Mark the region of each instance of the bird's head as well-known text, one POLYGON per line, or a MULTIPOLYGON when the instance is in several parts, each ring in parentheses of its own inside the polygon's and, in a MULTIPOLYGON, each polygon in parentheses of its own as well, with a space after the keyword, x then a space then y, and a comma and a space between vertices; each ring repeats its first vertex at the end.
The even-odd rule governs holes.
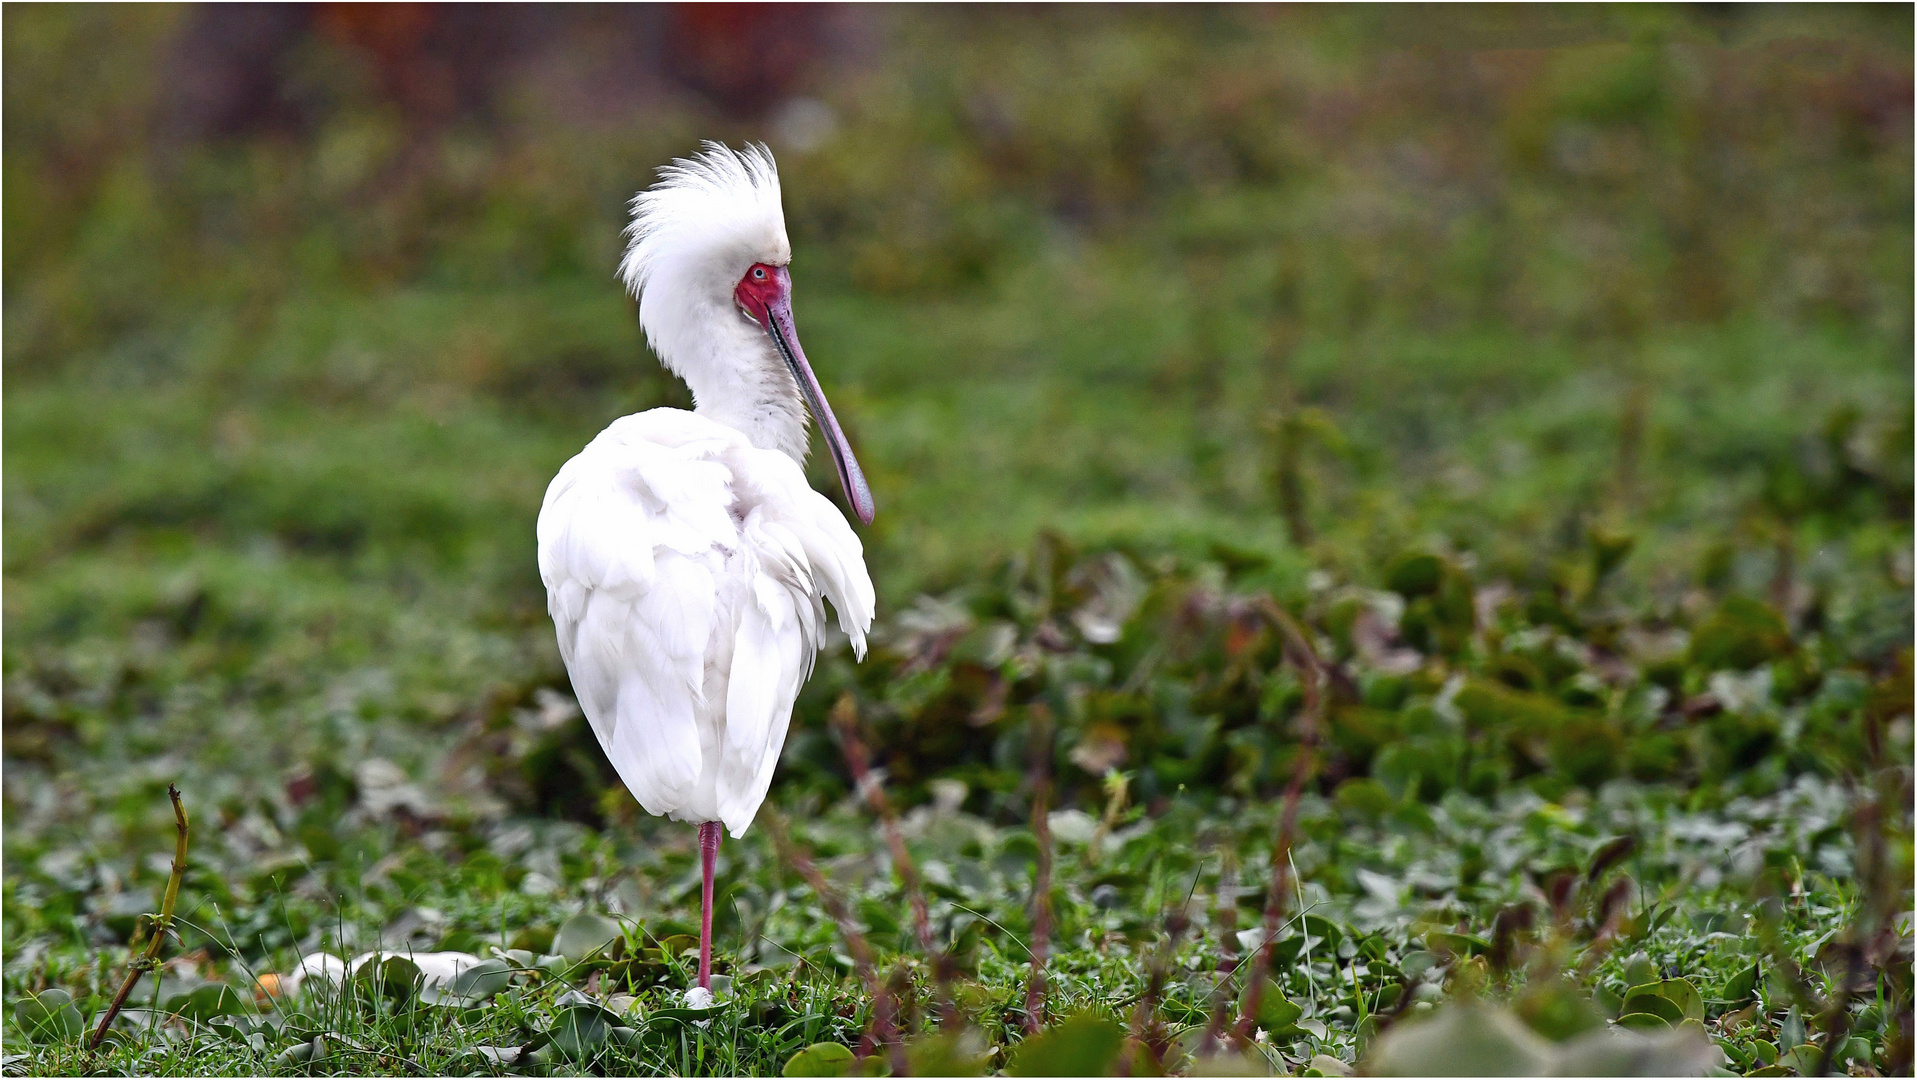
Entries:
POLYGON ((802 350, 791 313, 791 249, 784 224, 778 175, 772 156, 762 144, 739 151, 708 141, 701 153, 660 169, 660 182, 632 199, 633 219, 620 275, 639 299, 641 325, 661 362, 689 383, 700 411, 743 431, 756 443, 804 458, 803 410, 809 409, 830 450, 847 499, 860 520, 870 525, 876 509, 869 486, 802 350))

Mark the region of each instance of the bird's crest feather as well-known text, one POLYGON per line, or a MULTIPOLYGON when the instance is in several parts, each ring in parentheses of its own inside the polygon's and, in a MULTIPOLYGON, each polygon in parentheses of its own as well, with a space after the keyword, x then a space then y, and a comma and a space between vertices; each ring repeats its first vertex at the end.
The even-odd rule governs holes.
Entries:
POLYGON ((620 266, 620 275, 635 296, 643 292, 665 264, 682 259, 744 261, 736 269, 734 278, 755 260, 781 265, 790 260, 790 246, 783 219, 779 178, 773 155, 764 144, 748 144, 740 151, 708 139, 699 154, 678 159, 658 170, 660 181, 631 199, 632 221, 626 231, 630 243, 620 266))

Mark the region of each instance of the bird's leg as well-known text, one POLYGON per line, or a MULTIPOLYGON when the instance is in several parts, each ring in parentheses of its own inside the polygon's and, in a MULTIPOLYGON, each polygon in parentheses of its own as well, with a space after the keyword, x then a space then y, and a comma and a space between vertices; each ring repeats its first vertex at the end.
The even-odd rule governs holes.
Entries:
POLYGON ((722 839, 721 823, 714 821, 700 824, 700 839, 702 874, 702 910, 698 978, 698 988, 709 990, 711 973, 712 912, 716 856, 722 839))

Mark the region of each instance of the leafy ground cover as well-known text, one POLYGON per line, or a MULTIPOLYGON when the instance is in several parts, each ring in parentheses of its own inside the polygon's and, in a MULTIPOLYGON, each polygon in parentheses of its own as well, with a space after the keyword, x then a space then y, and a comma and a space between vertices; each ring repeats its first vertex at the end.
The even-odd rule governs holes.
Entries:
POLYGON ((1390 26, 1404 14, 939 14, 888 28, 879 60, 814 88, 837 133, 811 150, 781 143, 806 337, 882 502, 868 552, 883 596, 880 644, 864 665, 829 651, 801 701, 773 800, 790 841, 758 827, 723 856, 719 1007, 688 1013, 684 949, 698 901, 689 830, 645 819, 609 774, 568 694, 533 567, 530 525, 547 477, 613 415, 684 399, 653 367, 609 271, 629 189, 696 135, 767 132, 680 101, 584 126, 527 89, 484 124, 421 130, 380 99, 354 57, 316 39, 298 70, 310 127, 186 146, 155 134, 174 10, 6 9, 4 1024, 9 1072, 277 1073, 1023 1071, 1387 1071, 1472 1050, 1532 1070, 1910 1071, 1911 448, 1909 68, 1909 14, 1639 10, 1584 25, 1390 26), (167 881, 175 781, 195 821, 173 941, 98 1055, 77 1039, 110 999, 167 881), (285 980, 306 957, 397 953, 342 990, 285 980), (848 751, 882 776, 908 861, 853 784, 848 751), (495 963, 448 986, 427 955, 453 950, 495 963))
MULTIPOLYGON (((689 829, 626 818, 599 827, 439 805, 389 762, 304 774, 266 797, 210 804, 187 872, 180 910, 182 953, 144 991, 148 1006, 122 1015, 125 1037, 89 1058, 71 1038, 119 984, 116 950, 141 913, 154 908, 164 855, 52 847, 6 883, 11 934, 32 943, 8 958, 17 1025, 42 1045, 22 1060, 36 1069, 766 1072, 790 1068, 802 1048, 831 1043, 897 1071, 1019 1067, 1030 1027, 1061 1017, 1070 1070, 1101 1071, 1132 1054, 1133 1068, 1185 1069, 1238 1061, 1266 1070, 1344 1067, 1441 1000, 1511 1000, 1530 1028, 1556 1041, 1622 1018, 1629 1026, 1709 1032, 1723 1058, 1695 1058, 1745 1071, 1841 1066, 1897 1071, 1908 1053, 1908 653, 1882 673, 1850 664, 1829 637, 1794 640, 1770 609, 1734 595, 1686 629, 1604 625, 1548 599, 1462 585, 1464 571, 1423 552, 1394 566, 1397 591, 1322 588, 1303 607, 1308 643, 1325 658, 1316 703, 1261 608, 1264 595, 1217 588, 1216 572, 1151 576, 1116 553, 1075 561, 1053 546, 1006 589, 918 610, 865 667, 838 655, 810 692, 836 695, 840 746, 885 762, 895 789, 930 796, 897 822, 904 862, 875 837, 875 819, 820 758, 841 752, 826 729, 794 739, 782 801, 786 817, 726 848, 717 934, 728 996, 704 1014, 682 1007, 698 881, 689 829), (268 998, 258 980, 295 971, 303 955, 458 951, 499 960, 500 983, 478 999, 422 997, 402 969, 390 981, 268 998), (1279 838, 1288 888, 1270 953, 1271 988, 1255 1005, 1245 995, 1262 944, 1279 838), (1280 825, 1283 784, 1322 723, 1294 840, 1280 825), (1606 629, 1638 651, 1609 654, 1588 641, 1606 629), (76 1013, 46 1021, 43 1003, 69 995, 76 1013)), ((550 693, 468 736, 524 780, 585 760, 567 786, 617 819, 575 710, 550 693)))
MULTIPOLYGON (((115 1070, 252 1072, 294 1066, 286 1050, 317 1036, 332 1043, 336 1067, 365 1071, 494 1072, 566 1015, 566 988, 583 988, 646 1036, 630 1044, 605 1036, 585 1056, 609 1071, 753 1073, 779 1071, 801 1047, 825 1040, 857 1044, 871 1022, 844 940, 813 894, 763 840, 734 846, 721 873, 728 910, 719 932, 732 995, 705 1027, 683 1023, 687 905, 697 901, 691 850, 667 841, 628 846, 574 829, 538 838, 495 831, 463 860, 389 833, 384 871, 275 885, 258 877, 256 860, 235 861, 232 879, 214 878, 218 855, 197 860, 186 942, 199 947, 149 988, 155 1003, 185 1014, 164 1037, 138 1034, 153 1013, 128 1013, 129 1036, 90 1064, 115 1070), (260 950, 251 939, 314 924, 322 947, 497 951, 528 972, 482 1008, 401 1000, 375 1010, 315 993, 262 1015, 258 1028, 196 1010, 257 1014, 249 993, 216 1005, 187 1004, 208 975, 242 986, 274 956, 290 969, 291 949, 260 950), (552 963, 546 953, 569 912, 590 908, 624 915, 622 944, 604 961, 552 963), (614 865, 652 883, 651 895, 633 896, 635 876, 608 883, 614 865), (329 885, 353 899, 338 909, 326 903, 329 885)), ((1630 875, 1632 913, 1609 952, 1570 963, 1597 1003, 1570 1008, 1534 988, 1523 998, 1547 1033, 1566 1038, 1621 1007, 1631 988, 1673 977, 1693 986, 1731 1064, 1756 1068, 1817 1039, 1815 1008, 1769 974, 1779 954, 1810 963, 1869 903, 1850 885, 1843 792, 1809 781, 1766 799, 1743 798, 1715 811, 1688 811, 1672 793, 1619 784, 1582 807, 1519 797, 1494 806, 1462 796, 1412 811, 1316 801, 1302 812, 1300 916, 1280 941, 1276 988, 1295 1009, 1262 1011, 1255 1048, 1270 1066, 1297 1068, 1320 1054, 1349 1061, 1408 993, 1411 1017, 1460 980, 1481 979, 1490 993, 1521 978, 1511 969, 1525 939, 1578 954, 1580 929, 1613 876, 1630 875), (1496 912, 1539 900, 1533 880, 1553 870, 1579 876, 1561 910, 1520 932, 1498 924, 1496 912), (1589 879, 1594 854, 1618 836, 1660 836, 1589 879), (1783 868, 1787 890, 1762 912, 1750 888, 1767 868, 1783 868)), ((1058 818, 1059 864, 1046 1007, 1056 1016, 1085 1010, 1126 1020, 1158 965, 1164 978, 1156 1010, 1170 1068, 1195 1051, 1221 993, 1233 1004, 1243 995, 1227 965, 1256 943, 1271 815, 1227 806, 1222 814, 1185 810, 1126 823, 1103 837, 1089 819, 1058 818), (1185 940, 1167 950, 1163 911, 1190 911, 1185 940)), ((975 1052, 1015 1047, 1026 1023, 1032 835, 955 811, 935 811, 906 826, 927 882, 933 928, 967 971, 952 993, 980 1036, 975 1052)), ((930 968, 913 949, 909 904, 870 847, 871 822, 843 813, 799 834, 830 869, 881 962, 916 976, 898 1006, 902 1027, 938 1010, 930 968)), ((1880 1065, 1895 998, 1879 1000, 1874 979, 1837 1059, 1880 1065)), ((92 964, 71 969, 39 958, 47 984, 112 986, 92 964)), ((35 1051, 35 1067, 58 1073, 89 1064, 72 1045, 35 1051)), ((941 1052, 921 1037, 906 1054, 941 1052)))

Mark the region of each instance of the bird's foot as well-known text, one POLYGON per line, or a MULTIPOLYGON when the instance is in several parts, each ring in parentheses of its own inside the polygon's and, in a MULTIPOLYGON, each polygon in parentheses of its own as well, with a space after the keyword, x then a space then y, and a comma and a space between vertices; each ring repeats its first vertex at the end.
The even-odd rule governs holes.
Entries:
POLYGON ((684 1001, 685 1007, 693 1009, 702 1009, 710 1007, 714 1001, 714 996, 710 989, 703 987, 694 987, 686 991, 684 1001))

